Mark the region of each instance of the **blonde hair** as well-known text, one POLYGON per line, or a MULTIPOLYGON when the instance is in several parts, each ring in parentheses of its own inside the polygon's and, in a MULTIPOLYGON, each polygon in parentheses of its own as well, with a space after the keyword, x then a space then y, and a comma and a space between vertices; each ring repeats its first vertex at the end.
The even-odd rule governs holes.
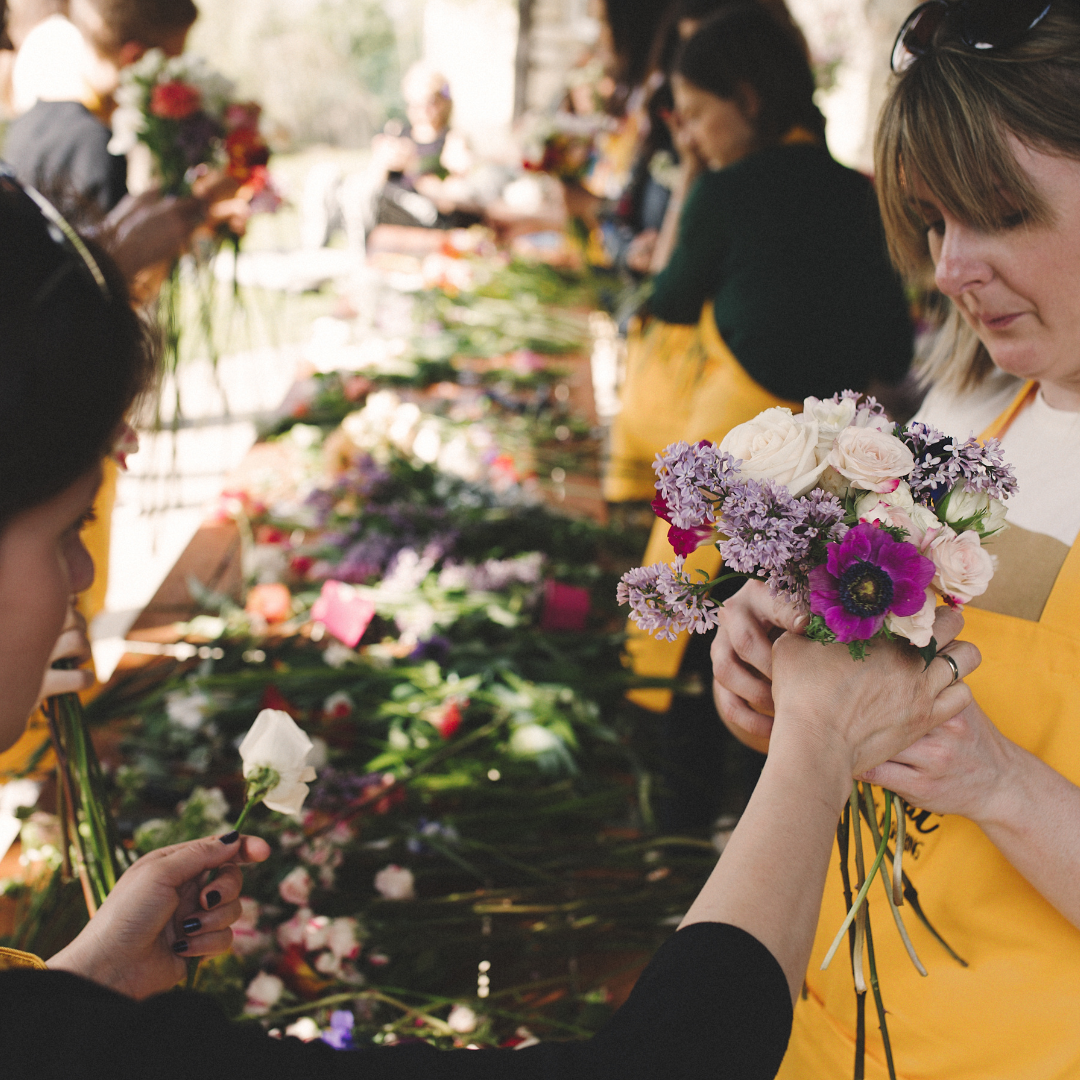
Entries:
MULTIPOLYGON (((877 191, 890 252, 900 271, 912 276, 925 273, 930 264, 926 223, 916 204, 912 186, 915 176, 951 215, 981 230, 996 231, 1019 213, 1030 224, 1052 224, 1052 212, 1016 159, 1010 137, 1037 151, 1080 160, 1080 18, 1070 5, 1059 4, 1016 47, 979 53, 963 44, 943 24, 930 51, 895 79, 880 116, 875 145, 877 191)), ((938 347, 923 365, 923 378, 960 392, 976 387, 995 369, 988 353, 954 307, 938 347)))

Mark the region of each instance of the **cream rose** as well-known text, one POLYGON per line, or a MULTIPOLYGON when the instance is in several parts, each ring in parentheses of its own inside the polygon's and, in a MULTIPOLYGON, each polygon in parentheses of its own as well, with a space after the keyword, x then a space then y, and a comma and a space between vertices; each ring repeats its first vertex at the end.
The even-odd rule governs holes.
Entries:
POLYGON ((894 492, 902 479, 914 469, 915 462, 911 451, 901 440, 890 434, 871 427, 850 427, 840 433, 827 460, 829 466, 848 481, 853 489, 883 493, 894 492))
POLYGON ((840 432, 851 426, 855 419, 857 410, 856 402, 851 399, 844 399, 838 404, 831 400, 823 400, 808 396, 804 401, 803 417, 805 421, 815 421, 818 425, 818 440, 816 446, 817 459, 819 464, 825 461, 840 432))
POLYGON ((950 493, 945 504, 945 519, 950 525, 975 520, 975 524, 970 526, 984 536, 988 536, 1005 528, 1007 511, 1003 503, 983 493, 965 491, 961 485, 957 485, 950 493))
POLYGON ((752 479, 770 479, 787 487, 793 496, 798 497, 810 491, 817 483, 824 469, 817 459, 818 425, 816 421, 795 417, 787 408, 773 407, 753 419, 732 429, 720 443, 720 450, 742 461, 741 474, 752 479))
POLYGON ((900 617, 891 614, 885 617, 885 625, 889 632, 908 640, 917 648, 925 648, 932 639, 937 606, 937 597, 932 589, 927 589, 924 606, 914 616, 900 617))
POLYGON ((961 604, 967 603, 973 598, 985 592, 993 576, 995 568, 994 559, 982 546, 979 534, 969 530, 958 535, 946 525, 938 537, 930 543, 926 553, 933 561, 937 571, 932 583, 943 595, 961 604))

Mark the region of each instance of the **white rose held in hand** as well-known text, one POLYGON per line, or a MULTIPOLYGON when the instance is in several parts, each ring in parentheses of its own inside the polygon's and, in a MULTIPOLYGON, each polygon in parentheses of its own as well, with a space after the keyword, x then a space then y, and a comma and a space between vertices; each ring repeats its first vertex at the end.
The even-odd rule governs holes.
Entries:
POLYGON ((769 479, 786 486, 794 497, 798 497, 810 491, 818 482, 826 465, 817 461, 818 422, 795 417, 787 408, 776 407, 766 410, 754 419, 731 429, 718 448, 742 463, 739 474, 752 479, 769 479))
POLYGON ((926 553, 933 561, 937 571, 932 584, 945 596, 951 600, 963 604, 985 592, 994 574, 995 564, 993 557, 982 547, 981 538, 978 532, 968 530, 958 535, 946 525, 941 533, 929 546, 926 553))
POLYGON ((850 427, 839 434, 827 460, 829 465, 856 489, 880 493, 890 493, 897 490, 901 478, 910 474, 915 466, 915 459, 910 449, 901 440, 890 434, 871 427, 850 427))
POLYGON ((237 825, 238 829, 250 806, 261 798, 269 809, 286 814, 298 815, 309 792, 308 783, 316 778, 316 771, 306 763, 314 744, 288 714, 277 710, 262 710, 239 747, 245 779, 249 779, 248 804, 237 825))
POLYGON ((951 525, 963 524, 965 528, 972 528, 985 537, 999 532, 1007 526, 1006 511, 1004 504, 984 493, 968 492, 958 485, 949 494, 943 506, 945 519, 951 525))

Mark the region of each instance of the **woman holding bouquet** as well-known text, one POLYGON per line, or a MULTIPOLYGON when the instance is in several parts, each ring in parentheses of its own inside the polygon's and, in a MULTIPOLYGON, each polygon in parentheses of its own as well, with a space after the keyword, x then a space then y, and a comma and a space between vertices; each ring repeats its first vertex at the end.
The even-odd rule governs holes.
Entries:
MULTIPOLYGON (((972 683, 975 705, 870 776, 908 801, 907 869, 926 915, 967 966, 962 966, 917 927, 912 936, 930 975, 920 979, 893 935, 879 935, 878 958, 898 1076, 1060 1078, 1080 1076, 1080 982, 1080 904, 1075 884, 1080 873, 1080 262, 1080 124, 1073 104, 1080 89, 1080 9, 1069 2, 974 0, 968 4, 923 3, 904 24, 894 54, 895 81, 877 133, 877 175, 883 215, 894 259, 909 271, 932 263, 939 288, 952 300, 953 340, 927 371, 935 385, 918 418, 955 435, 998 436, 1020 484, 1009 514, 1012 527, 989 547, 999 557, 995 579, 968 611, 968 634, 985 658, 972 683)), ((840 878, 835 871, 827 884, 820 928, 782 1077, 795 1080, 844 1075, 850 1070, 855 1038, 855 1002, 846 965, 817 968, 843 916, 840 878)), ((768 628, 793 619, 754 586, 728 603, 714 651, 718 705, 728 725, 746 741, 764 749, 770 728, 768 628)), ((883 1048, 876 1031, 867 1031, 867 1077, 885 1077, 883 1048)))
MULTIPOLYGON (((224 952, 240 912, 241 862, 266 859, 270 848, 261 839, 230 834, 154 851, 128 870, 82 934, 49 961, 0 948, 0 1043, 5 1077, 142 1077, 379 1078, 627 1080, 772 1077, 782 1058, 812 936, 835 823, 854 774, 880 764, 968 704, 971 693, 958 681, 979 663, 975 648, 953 643, 950 659, 925 668, 917 658, 883 648, 863 667, 852 665, 843 647, 829 651, 789 634, 777 653, 776 732, 772 757, 748 811, 712 878, 607 1029, 587 1043, 544 1044, 521 1051, 441 1054, 423 1043, 377 1051, 337 1052, 325 1044, 271 1039, 257 1026, 235 1026, 199 995, 162 995, 184 975, 184 959, 224 952)), ((0 172, 0 561, 0 751, 19 737, 65 618, 70 594, 88 586, 93 569, 79 535, 100 483, 101 466, 126 412, 149 375, 149 352, 118 275, 104 257, 87 248, 55 211, 0 172)), ((963 623, 957 613, 946 611, 936 628, 942 642, 951 641, 963 623)))

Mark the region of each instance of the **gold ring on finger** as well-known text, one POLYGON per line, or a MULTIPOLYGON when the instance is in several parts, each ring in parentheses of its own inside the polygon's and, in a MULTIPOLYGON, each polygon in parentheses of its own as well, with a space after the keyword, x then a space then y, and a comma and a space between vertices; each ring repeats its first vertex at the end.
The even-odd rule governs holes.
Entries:
POLYGON ((938 657, 946 661, 952 670, 953 676, 949 684, 950 687, 956 684, 961 679, 961 674, 957 663, 951 655, 945 652, 939 652, 938 657))

